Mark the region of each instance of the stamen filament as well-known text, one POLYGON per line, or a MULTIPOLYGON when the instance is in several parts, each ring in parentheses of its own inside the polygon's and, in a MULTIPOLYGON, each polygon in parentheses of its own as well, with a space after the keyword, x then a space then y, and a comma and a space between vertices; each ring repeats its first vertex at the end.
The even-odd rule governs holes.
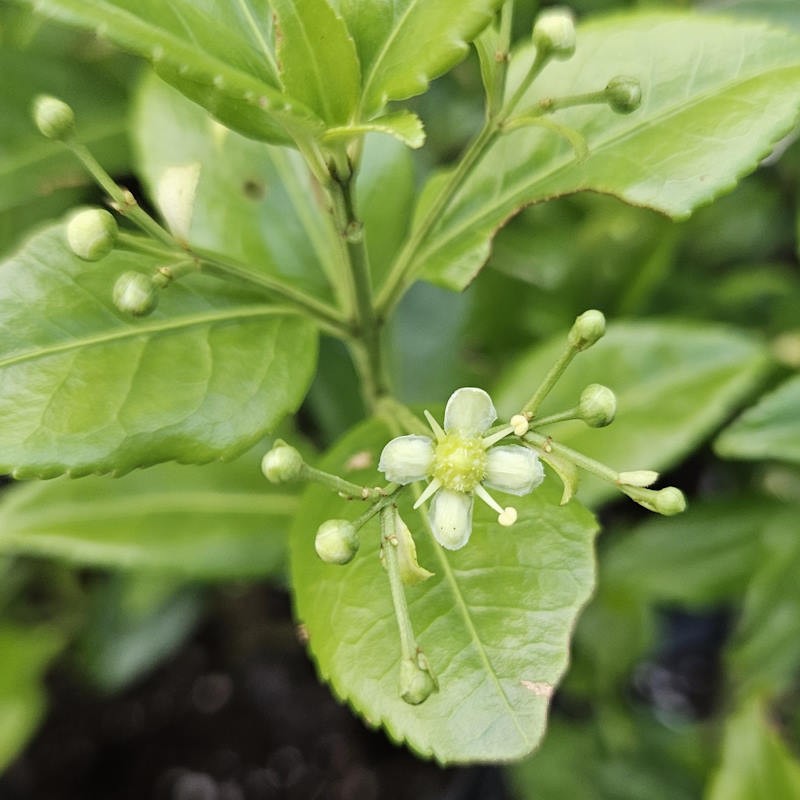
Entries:
POLYGON ((509 435, 515 433, 515 429, 511 424, 502 428, 498 431, 482 439, 482 444, 485 449, 487 449, 497 442, 509 435))
POLYGON ((434 478, 428 485, 413 505, 413 509, 417 509, 441 487, 441 480, 434 478))
POLYGON ((445 432, 433 416, 426 410, 424 410, 424 414, 437 440, 438 441, 442 441, 446 436, 445 432))

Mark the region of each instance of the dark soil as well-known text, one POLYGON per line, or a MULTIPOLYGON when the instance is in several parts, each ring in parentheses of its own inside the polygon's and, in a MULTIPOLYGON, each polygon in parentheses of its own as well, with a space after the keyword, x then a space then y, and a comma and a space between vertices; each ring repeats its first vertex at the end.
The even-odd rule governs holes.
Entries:
POLYGON ((121 694, 104 698, 83 685, 62 665, 50 678, 50 712, 33 742, 0 780, 0 798, 6 800, 322 800, 509 800, 499 768, 443 769, 415 758, 408 750, 393 746, 381 732, 370 732, 318 682, 314 670, 296 636, 286 595, 264 587, 222 591, 215 596, 208 620, 171 660, 121 694))

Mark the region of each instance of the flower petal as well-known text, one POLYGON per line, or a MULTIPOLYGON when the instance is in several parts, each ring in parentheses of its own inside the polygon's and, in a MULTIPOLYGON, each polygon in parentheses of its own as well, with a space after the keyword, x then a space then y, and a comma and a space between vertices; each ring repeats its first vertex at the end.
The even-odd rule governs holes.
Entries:
POLYGON ((444 428, 447 433, 455 432, 465 436, 475 436, 481 434, 487 430, 497 418, 497 414, 490 397, 483 389, 471 387, 457 389, 450 397, 446 407, 444 421, 444 428))
POLYGON ((542 483, 544 475, 542 466, 537 454, 530 449, 519 445, 506 445, 491 448, 487 454, 488 460, 486 476, 483 482, 485 486, 519 496, 527 494, 542 483))
POLYGON ((445 549, 454 550, 462 548, 467 542, 471 534, 473 498, 471 494, 442 489, 436 493, 431 505, 431 521, 434 537, 445 549))
POLYGON ((383 473, 388 481, 404 485, 427 477, 432 467, 434 456, 433 442, 429 437, 417 435, 406 435, 390 440, 382 451, 377 469, 383 473))

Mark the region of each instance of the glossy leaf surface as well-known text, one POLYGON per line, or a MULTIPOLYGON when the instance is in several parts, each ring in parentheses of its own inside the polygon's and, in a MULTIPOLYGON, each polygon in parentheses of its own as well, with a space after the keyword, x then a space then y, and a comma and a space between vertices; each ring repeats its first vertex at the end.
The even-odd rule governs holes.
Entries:
MULTIPOLYGON (((765 348, 759 341, 728 327, 676 322, 628 323, 611 324, 604 338, 587 351, 578 355, 542 406, 542 416, 574 407, 584 387, 593 382, 609 386, 617 394, 618 409, 615 421, 607 428, 593 429, 578 421, 560 423, 547 430, 557 441, 619 470, 664 469, 673 465, 713 431, 761 381, 770 363, 765 348)), ((566 345, 564 336, 522 355, 500 379, 498 390, 493 394, 499 412, 507 418, 520 410, 566 345)), ((618 494, 612 486, 582 472, 578 498, 593 505, 618 494)))
POLYGON ((296 496, 271 488, 259 471, 259 451, 230 463, 201 466, 161 465, 116 479, 94 476, 77 481, 66 479, 16 486, 9 490, 0 506, 0 552, 48 557, 78 565, 125 570, 156 571, 193 579, 214 580, 274 575, 284 562, 287 521, 297 508, 296 496))
POLYGON ((89 4, 78 0, 37 0, 32 6, 38 11, 72 25, 89 28, 123 48, 149 60, 161 76, 230 127, 254 138, 289 144, 296 134, 308 136, 323 129, 322 121, 300 102, 292 100, 281 91, 273 52, 264 27, 258 23, 266 11, 264 3, 257 0, 238 0, 236 13, 230 13, 225 6, 208 2, 193 3, 188 0, 172 0, 167 6, 159 0, 98 0, 89 4))
POLYGON ((361 105, 363 118, 367 119, 382 109, 388 101, 405 99, 425 91, 430 81, 448 70, 467 55, 469 42, 487 25, 500 4, 499 0, 449 0, 434 2, 422 0, 395 0, 392 4, 370 0, 335 0, 356 43, 361 65, 363 93, 361 105))
POLYGON ((761 398, 757 404, 747 410, 719 436, 715 443, 715 451, 723 457, 753 460, 762 459, 772 459, 800 463, 800 376, 796 376, 782 383, 777 389, 761 398))
MULTIPOLYGON (((518 106, 521 115, 543 98, 598 91, 615 75, 631 75, 642 83, 643 101, 638 111, 624 117, 599 104, 558 111, 552 119, 577 131, 585 139, 589 156, 577 161, 570 143, 539 127, 523 127, 501 136, 471 174, 417 254, 417 272, 434 281, 459 290, 469 283, 488 257, 491 238, 498 227, 525 205, 583 189, 613 194, 630 203, 652 207, 679 219, 736 185, 737 179, 751 170, 796 123, 800 99, 800 39, 758 22, 692 14, 644 12, 597 19, 579 27, 577 52, 570 61, 549 63, 518 106)), ((522 49, 513 57, 510 78, 512 87, 520 82, 533 59, 533 49, 522 49)))
POLYGON ((166 290, 155 313, 143 320, 126 319, 111 303, 112 286, 118 275, 127 270, 156 270, 157 260, 117 250, 97 264, 87 264, 68 252, 61 224, 35 235, 16 256, 0 265, 0 315, 3 325, 0 355, 0 472, 13 472, 16 477, 52 477, 61 473, 122 472, 167 460, 201 463, 238 454, 258 440, 299 404, 311 379, 316 357, 316 332, 310 323, 277 310, 253 295, 232 290, 218 280, 196 275, 166 290))
MULTIPOLYGON (((535 748, 544 731, 550 695, 566 668, 571 629, 594 584, 593 541, 596 525, 591 515, 576 502, 559 508, 560 487, 550 480, 526 498, 514 498, 521 519, 509 530, 497 526, 495 513, 476 506, 472 536, 466 548, 447 554, 434 544, 421 514, 401 503, 401 512, 415 537, 420 565, 436 573, 432 579, 407 589, 411 617, 419 643, 438 678, 440 690, 417 707, 402 702, 398 691, 400 648, 387 577, 379 562, 379 527, 375 519, 361 530, 361 548, 352 563, 343 567, 322 563, 314 552, 314 535, 321 522, 332 517, 354 518, 362 509, 318 487, 307 490, 290 536, 291 571, 298 615, 308 633, 310 648, 323 678, 331 683, 334 691, 372 724, 383 726, 394 740, 407 742, 414 751, 444 763, 517 759, 535 748)), ((356 481, 375 485, 377 456, 391 434, 374 420, 350 432, 321 464, 356 481), (348 468, 356 455, 372 464, 358 472, 348 468)))

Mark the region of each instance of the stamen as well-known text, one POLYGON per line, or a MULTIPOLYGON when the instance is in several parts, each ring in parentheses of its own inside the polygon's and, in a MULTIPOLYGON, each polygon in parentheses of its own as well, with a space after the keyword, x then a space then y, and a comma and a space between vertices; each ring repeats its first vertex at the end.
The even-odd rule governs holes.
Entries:
POLYGON ((530 421, 524 414, 518 414, 511 417, 510 423, 516 436, 522 436, 527 433, 530 427, 530 421))
POLYGON ((505 511, 491 496, 481 484, 479 484, 474 488, 474 493, 490 507, 499 514, 502 515, 505 511))
POLYGON ((441 487, 441 483, 438 479, 434 478, 428 485, 414 504, 412 508, 417 509, 441 487))
POLYGON ((501 526, 508 527, 514 524, 517 520, 517 512, 515 508, 509 506, 504 509, 502 513, 499 514, 498 518, 498 522, 501 526))
POLYGON ((437 440, 438 441, 442 441, 446 435, 445 432, 439 424, 431 414, 426 410, 424 410, 424 414, 437 440))
POLYGON ((497 442, 516 431, 513 426, 509 425, 490 435, 482 439, 483 448, 487 449, 497 442))

